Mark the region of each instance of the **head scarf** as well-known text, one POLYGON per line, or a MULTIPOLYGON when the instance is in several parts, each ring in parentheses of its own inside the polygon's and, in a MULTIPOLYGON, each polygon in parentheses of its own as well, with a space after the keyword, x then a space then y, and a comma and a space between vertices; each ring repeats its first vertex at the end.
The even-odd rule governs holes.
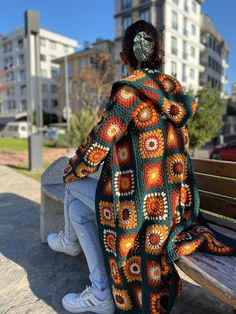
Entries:
POLYGON ((135 56, 138 62, 138 68, 142 67, 141 66, 141 62, 146 61, 148 61, 153 48, 153 45, 151 41, 148 40, 153 38, 142 30, 141 32, 137 33, 134 39, 133 50, 135 56))

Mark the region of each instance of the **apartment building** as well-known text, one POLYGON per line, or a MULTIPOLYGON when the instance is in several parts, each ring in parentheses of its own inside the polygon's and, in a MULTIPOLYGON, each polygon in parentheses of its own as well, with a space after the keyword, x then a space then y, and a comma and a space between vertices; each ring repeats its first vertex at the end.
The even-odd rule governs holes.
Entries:
MULTIPOLYGON (((95 43, 91 45, 87 40, 84 44, 84 49, 68 55, 66 58, 62 57, 54 60, 54 64, 59 65, 60 69, 58 80, 59 84, 58 97, 59 102, 57 110, 57 116, 64 116, 66 100, 65 85, 65 72, 68 76, 69 96, 69 105, 72 112, 78 112, 78 110, 84 106, 79 97, 78 98, 78 94, 84 93, 83 87, 86 82, 80 82, 81 79, 80 74, 83 70, 89 69, 91 65, 93 69, 98 70, 98 62, 101 66, 101 60, 105 61, 105 65, 102 71, 107 71, 107 81, 111 84, 114 80, 114 75, 113 71, 108 69, 114 64, 114 42, 110 40, 106 40, 101 38, 97 38, 95 43), (65 62, 67 63, 66 73, 65 71, 65 62)), ((91 95, 96 90, 91 88, 91 95)))
POLYGON ((204 70, 200 76, 200 84, 202 85, 209 82, 212 87, 217 87, 223 94, 224 90, 224 87, 228 82, 226 71, 229 66, 228 64, 229 46, 221 35, 216 29, 210 17, 203 14, 201 16, 201 40, 205 47, 201 54, 200 60, 202 65, 204 66, 204 70))
POLYGON ((121 49, 121 38, 125 29, 133 22, 139 19, 143 19, 150 22, 157 27, 161 35, 165 54, 163 69, 165 73, 176 76, 185 88, 191 87, 195 91, 199 89, 199 84, 200 74, 204 69, 200 62, 200 54, 204 47, 200 40, 201 32, 201 5, 204 0, 116 0, 115 15, 116 32, 115 37, 115 55, 117 67, 117 75, 119 76, 124 74, 119 58, 119 52, 121 49))
POLYGON ((232 85, 231 101, 231 105, 236 111, 236 83, 235 81, 232 85))
MULTIPOLYGON (((14 114, 25 111, 27 110, 26 89, 27 89, 26 78, 26 40, 24 36, 24 28, 22 27, 0 38, 0 78, 1 84, 7 84, 8 88, 4 93, 1 93, 0 102, 0 114, 14 114)), ((39 32, 40 38, 40 56, 41 78, 42 88, 43 110, 48 113, 54 113, 58 105, 57 92, 58 83, 56 79, 59 71, 59 66, 50 62, 54 59, 64 55, 74 52, 78 45, 77 41, 45 29, 41 28, 39 32)))

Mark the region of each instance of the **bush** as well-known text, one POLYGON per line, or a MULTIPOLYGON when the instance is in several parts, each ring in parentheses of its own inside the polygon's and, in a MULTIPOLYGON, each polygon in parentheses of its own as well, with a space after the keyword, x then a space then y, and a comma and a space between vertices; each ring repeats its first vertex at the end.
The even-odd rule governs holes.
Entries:
POLYGON ((57 148, 58 147, 77 147, 86 141, 87 136, 93 127, 97 122, 97 117, 94 116, 91 109, 90 109, 85 108, 81 109, 79 113, 71 115, 70 124, 70 128, 69 132, 66 132, 66 134, 60 134, 56 143, 57 148))

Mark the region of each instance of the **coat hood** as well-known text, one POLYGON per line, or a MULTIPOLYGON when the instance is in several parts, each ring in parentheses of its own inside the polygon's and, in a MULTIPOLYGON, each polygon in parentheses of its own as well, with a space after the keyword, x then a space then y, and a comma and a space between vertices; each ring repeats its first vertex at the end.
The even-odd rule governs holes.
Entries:
POLYGON ((171 75, 165 74, 158 70, 147 69, 135 70, 131 75, 124 77, 112 85, 114 90, 116 86, 127 85, 135 89, 139 97, 144 100, 150 99, 165 115, 176 127, 180 127, 184 126, 187 122, 194 114, 196 110, 197 103, 194 97, 185 93, 181 85, 177 79, 171 75))

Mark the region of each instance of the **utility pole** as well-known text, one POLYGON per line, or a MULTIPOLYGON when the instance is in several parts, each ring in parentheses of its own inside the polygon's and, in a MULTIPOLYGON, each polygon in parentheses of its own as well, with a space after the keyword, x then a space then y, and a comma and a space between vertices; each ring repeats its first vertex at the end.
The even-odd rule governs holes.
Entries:
POLYGON ((27 10, 25 13, 25 35, 27 47, 27 109, 28 113, 27 117, 29 137, 28 138, 28 145, 29 167, 30 171, 35 170, 41 171, 43 167, 42 148, 43 141, 42 130, 43 123, 42 108, 41 81, 40 64, 40 54, 39 31, 40 25, 39 17, 39 13, 34 11, 27 10), (36 134, 33 130, 33 117, 34 109, 36 114, 36 134))
POLYGON ((67 128, 68 133, 70 129, 70 109, 69 92, 68 75, 68 60, 66 54, 64 57, 64 68, 65 84, 65 96, 66 108, 66 112, 67 128))

